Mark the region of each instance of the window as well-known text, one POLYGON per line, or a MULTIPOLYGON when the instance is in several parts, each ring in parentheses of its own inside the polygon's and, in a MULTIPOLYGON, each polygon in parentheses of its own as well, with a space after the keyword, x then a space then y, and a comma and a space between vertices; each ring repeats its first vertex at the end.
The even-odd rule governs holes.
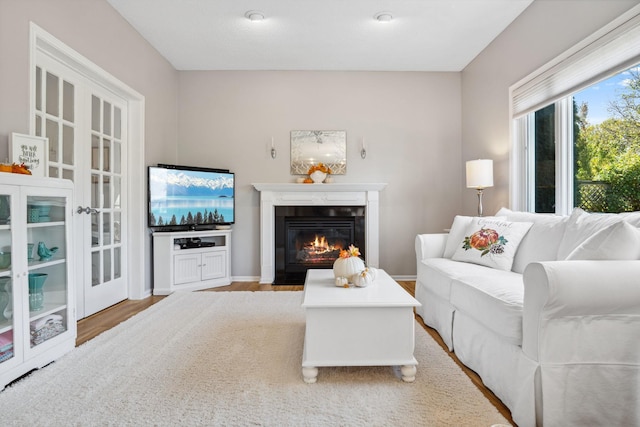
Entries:
POLYGON ((591 211, 612 212, 640 210, 640 111, 640 56, 636 47, 640 44, 640 6, 636 6, 596 33, 539 70, 510 88, 510 107, 512 119, 511 187, 511 208, 519 210, 568 214, 576 205, 591 211))
POLYGON ((556 212, 556 205, 566 205, 570 208, 577 207, 594 212, 618 212, 640 210, 640 63, 633 67, 529 114, 529 119, 533 124, 528 143, 533 149, 527 150, 528 164, 532 164, 530 180, 533 194, 531 211, 550 213, 556 212), (567 200, 558 200, 557 188, 560 180, 555 176, 557 172, 568 176, 567 183, 572 187, 563 193, 572 196, 567 200), (556 120, 556 112, 571 117, 570 121, 556 120), (565 124, 569 129, 556 128, 556 123, 565 124), (556 150, 556 136, 558 145, 565 146, 565 150, 556 150), (567 172, 558 166, 567 164, 567 172), (564 160, 561 153, 566 153, 564 160))

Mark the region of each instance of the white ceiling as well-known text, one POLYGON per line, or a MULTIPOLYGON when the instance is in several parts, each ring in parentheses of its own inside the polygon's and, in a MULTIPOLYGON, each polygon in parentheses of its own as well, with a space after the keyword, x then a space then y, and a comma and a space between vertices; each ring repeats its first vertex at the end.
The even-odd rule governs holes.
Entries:
POLYGON ((460 71, 518 16, 534 0, 107 0, 119 13, 178 70, 358 70, 381 71, 460 71), (254 23, 243 16, 249 9, 264 12, 265 20, 254 23), (388 23, 378 22, 372 17, 382 11, 390 11, 394 19, 388 23))

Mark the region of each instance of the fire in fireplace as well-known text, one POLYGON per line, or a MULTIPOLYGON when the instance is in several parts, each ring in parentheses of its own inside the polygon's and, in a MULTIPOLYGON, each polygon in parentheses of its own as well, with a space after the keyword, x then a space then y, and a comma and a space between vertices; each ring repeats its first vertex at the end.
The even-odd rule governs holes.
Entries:
POLYGON ((313 240, 305 242, 304 239, 298 239, 299 244, 296 244, 297 258, 300 262, 317 263, 322 263, 328 260, 335 260, 339 254, 341 250, 345 248, 345 243, 337 243, 330 244, 325 236, 316 234, 313 240))
MULTIPOLYGON (((360 206, 276 206, 276 213, 275 233, 276 271, 274 284, 302 284, 308 268, 331 268, 338 257, 341 250, 352 244, 364 249, 364 214, 365 208, 360 206)), ((366 255, 361 248, 362 256, 366 255)))

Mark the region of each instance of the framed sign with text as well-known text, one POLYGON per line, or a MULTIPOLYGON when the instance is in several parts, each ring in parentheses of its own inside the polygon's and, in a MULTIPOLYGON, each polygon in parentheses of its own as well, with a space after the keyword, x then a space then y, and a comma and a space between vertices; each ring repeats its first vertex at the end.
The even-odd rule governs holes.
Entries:
POLYGON ((48 175, 47 170, 48 144, 48 138, 21 134, 16 133, 12 133, 9 145, 9 157, 12 163, 24 164, 30 169, 32 176, 45 177, 48 175))

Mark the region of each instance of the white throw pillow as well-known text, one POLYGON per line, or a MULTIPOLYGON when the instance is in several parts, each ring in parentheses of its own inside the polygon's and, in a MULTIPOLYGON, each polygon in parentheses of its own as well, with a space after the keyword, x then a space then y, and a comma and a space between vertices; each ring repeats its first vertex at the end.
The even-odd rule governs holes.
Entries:
POLYGON ((625 221, 620 221, 606 227, 587 239, 568 255, 567 260, 631 260, 640 259, 640 230, 625 221))
POLYGON ((446 243, 444 252, 443 257, 451 259, 458 246, 458 243, 464 239, 464 235, 473 218, 474 217, 458 215, 454 217, 454 220, 449 232, 446 243))
POLYGON ((599 231, 617 222, 623 221, 622 216, 615 214, 593 213, 588 213, 579 208, 575 208, 567 221, 565 232, 558 250, 558 260, 564 260, 581 244, 599 231))
POLYGON ((633 226, 636 227, 640 227, 640 213, 639 211, 636 211, 632 212, 623 212, 619 214, 625 221, 629 223, 633 226))
POLYGON ((551 261, 557 260, 558 247, 564 235, 567 222, 569 217, 552 214, 511 211, 503 207, 498 213, 502 213, 507 221, 520 222, 529 222, 533 223, 531 228, 522 241, 515 256, 512 267, 512 271, 522 274, 527 265, 532 262, 551 261))
POLYGON ((520 243, 532 225, 530 222, 511 222, 497 218, 473 218, 455 252, 452 259, 458 261, 469 262, 507 271, 511 270, 514 257, 520 243))

